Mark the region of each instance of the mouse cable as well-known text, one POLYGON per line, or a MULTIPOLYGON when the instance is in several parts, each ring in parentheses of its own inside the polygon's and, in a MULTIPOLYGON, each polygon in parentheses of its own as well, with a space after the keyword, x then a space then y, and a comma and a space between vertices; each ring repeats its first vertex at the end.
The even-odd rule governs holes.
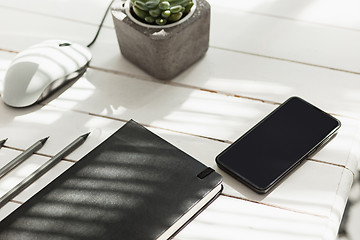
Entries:
POLYGON ((98 27, 97 33, 96 34, 92 41, 86 46, 89 47, 93 45, 97 38, 99 34, 105 20, 110 8, 111 8, 112 3, 113 5, 114 0, 112 0, 109 5, 108 8, 107 8, 102 20, 99 26, 98 27))

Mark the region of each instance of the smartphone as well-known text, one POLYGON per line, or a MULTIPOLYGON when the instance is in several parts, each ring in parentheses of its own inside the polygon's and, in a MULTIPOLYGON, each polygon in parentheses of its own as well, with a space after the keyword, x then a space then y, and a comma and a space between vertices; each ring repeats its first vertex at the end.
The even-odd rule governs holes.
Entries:
POLYGON ((333 137, 341 125, 340 121, 304 100, 298 97, 291 97, 283 103, 257 124, 217 156, 216 161, 217 165, 226 172, 254 190, 259 193, 266 193, 303 161, 317 150, 333 137))

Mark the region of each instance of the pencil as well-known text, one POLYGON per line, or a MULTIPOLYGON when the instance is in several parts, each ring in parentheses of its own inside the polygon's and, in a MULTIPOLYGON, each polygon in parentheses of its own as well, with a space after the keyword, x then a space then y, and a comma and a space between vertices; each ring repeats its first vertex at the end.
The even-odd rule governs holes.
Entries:
POLYGON ((5 195, 0 198, 0 208, 4 206, 9 200, 13 198, 30 185, 36 180, 44 174, 55 165, 63 158, 69 154, 82 144, 83 144, 90 133, 88 133, 81 136, 76 139, 62 150, 53 157, 46 162, 36 170, 17 185, 6 193, 5 195))
POLYGON ((0 178, 1 178, 8 173, 13 169, 24 161, 37 151, 44 145, 46 141, 49 137, 47 137, 45 138, 40 140, 35 143, 25 150, 15 158, 7 164, 2 168, 0 170, 0 178))
POLYGON ((7 140, 7 138, 5 139, 0 141, 0 149, 2 147, 7 140))

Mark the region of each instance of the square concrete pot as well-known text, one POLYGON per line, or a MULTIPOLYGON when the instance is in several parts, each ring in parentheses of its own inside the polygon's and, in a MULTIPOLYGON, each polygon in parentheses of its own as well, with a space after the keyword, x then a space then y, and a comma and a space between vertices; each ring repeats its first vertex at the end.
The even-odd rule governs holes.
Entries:
POLYGON ((177 22, 168 25, 158 26, 146 24, 139 21, 132 16, 129 7, 129 2, 119 1, 115 2, 112 9, 112 14, 120 49, 123 56, 136 65, 154 77, 163 80, 168 80, 173 78, 180 73, 185 70, 202 57, 206 52, 209 46, 210 16, 210 5, 204 0, 195 0, 191 11, 184 18, 177 22))

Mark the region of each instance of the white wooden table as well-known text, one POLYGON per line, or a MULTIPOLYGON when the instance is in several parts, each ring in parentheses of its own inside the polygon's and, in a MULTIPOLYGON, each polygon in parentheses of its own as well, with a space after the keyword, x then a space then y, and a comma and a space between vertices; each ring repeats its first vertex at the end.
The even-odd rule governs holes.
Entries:
MULTIPOLYGON (((175 237, 180 240, 225 239, 335 239, 352 182, 360 151, 358 127, 360 116, 360 0, 209 0, 212 8, 210 47, 205 57, 174 80, 165 82, 154 79, 127 61, 120 54, 110 13, 107 18, 98 40, 91 49, 93 57, 89 71, 71 87, 55 98, 29 108, 13 109, 0 102, 0 139, 9 138, 5 146, 0 151, 0 168, 37 140, 50 136, 45 146, 36 154, 0 181, 0 195, 4 193, 78 136, 91 130, 89 138, 83 145, 1 209, 0 219, 5 217, 115 131, 131 118, 146 126, 151 130, 222 174, 224 179, 224 193, 175 237), (216 155, 286 99, 294 95, 300 96, 339 118, 343 125, 337 137, 293 173, 273 191, 266 195, 256 194, 217 168, 214 160, 216 155)), ((92 38, 110 0, 0 0, 0 93, 6 69, 15 54, 29 46, 48 39, 66 39, 86 45, 92 38)))

